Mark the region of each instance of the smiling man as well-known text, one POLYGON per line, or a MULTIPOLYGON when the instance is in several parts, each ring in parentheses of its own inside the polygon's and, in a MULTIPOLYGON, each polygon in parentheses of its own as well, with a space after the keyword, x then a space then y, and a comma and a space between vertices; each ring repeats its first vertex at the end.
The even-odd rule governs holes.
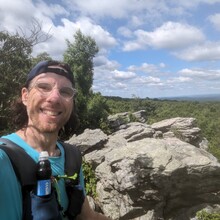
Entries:
MULTIPOLYGON (((73 75, 68 65, 55 61, 42 61, 33 68, 28 75, 25 86, 21 89, 21 96, 14 107, 16 111, 15 126, 19 129, 14 133, 5 136, 1 139, 2 145, 15 145, 15 153, 17 148, 22 149, 37 164, 40 152, 44 151, 48 152, 52 168, 53 192, 50 197, 45 200, 34 195, 34 188, 36 183, 30 186, 24 191, 25 184, 20 179, 21 174, 15 168, 17 163, 25 164, 24 158, 15 157, 15 159, 8 154, 6 150, 0 148, 0 219, 4 220, 39 219, 43 220, 52 219, 56 220, 65 219, 90 220, 107 220, 108 218, 92 210, 89 205, 88 200, 85 193, 83 177, 81 166, 81 155, 74 146, 68 146, 68 151, 64 144, 58 141, 59 131, 73 121, 74 115, 74 100, 76 93, 75 85, 73 75), (71 162, 73 165, 72 173, 76 173, 77 178, 72 182, 70 177, 67 182, 66 178, 56 178, 58 177, 67 176, 66 169, 66 164, 71 162), (80 166, 76 169, 78 161, 80 161, 80 166), (39 218, 39 213, 43 213, 43 217, 39 218), (68 181, 71 182, 68 187, 67 186, 68 181)), ((37 170, 33 169, 30 174, 34 178, 37 170)), ((28 161, 26 166, 29 166, 28 161)))

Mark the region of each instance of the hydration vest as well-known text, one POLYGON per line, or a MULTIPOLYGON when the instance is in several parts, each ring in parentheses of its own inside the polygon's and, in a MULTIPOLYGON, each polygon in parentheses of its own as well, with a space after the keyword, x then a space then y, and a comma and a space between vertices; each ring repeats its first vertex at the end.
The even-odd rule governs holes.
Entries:
MULTIPOLYGON (((28 220, 35 219, 32 214, 33 210, 32 211, 31 192, 34 188, 37 182, 36 175, 36 168, 37 164, 25 151, 25 150, 13 142, 5 138, 0 138, 0 149, 4 150, 7 154, 12 164, 15 173, 20 183, 22 188, 23 206, 23 220, 28 220)), ((78 148, 72 145, 66 143, 60 142, 64 149, 65 153, 65 164, 64 171, 67 177, 76 175, 75 179, 64 178, 66 190, 69 201, 68 209, 63 215, 68 217, 72 220, 80 213, 85 197, 82 187, 79 184, 79 175, 82 164, 82 158, 81 153, 78 148)), ((59 208, 58 213, 62 213, 62 208, 56 198, 55 203, 53 200, 58 210, 59 208)), ((54 192, 57 190, 54 190, 53 194, 57 194, 54 192)), ((56 219, 63 219, 61 217, 56 219)))

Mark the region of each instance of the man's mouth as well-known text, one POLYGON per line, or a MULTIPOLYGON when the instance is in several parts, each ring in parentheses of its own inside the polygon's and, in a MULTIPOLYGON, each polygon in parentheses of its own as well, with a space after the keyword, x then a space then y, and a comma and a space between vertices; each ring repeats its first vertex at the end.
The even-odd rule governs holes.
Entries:
POLYGON ((51 116, 57 116, 61 114, 61 112, 54 111, 44 110, 40 110, 45 114, 51 116))

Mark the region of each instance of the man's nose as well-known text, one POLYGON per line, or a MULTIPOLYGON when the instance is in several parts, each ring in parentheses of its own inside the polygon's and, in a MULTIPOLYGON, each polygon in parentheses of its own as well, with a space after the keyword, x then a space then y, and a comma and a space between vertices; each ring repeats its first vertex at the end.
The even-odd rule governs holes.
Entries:
POLYGON ((60 99, 61 97, 59 91, 59 89, 55 88, 53 88, 48 97, 49 98, 56 99, 60 99))

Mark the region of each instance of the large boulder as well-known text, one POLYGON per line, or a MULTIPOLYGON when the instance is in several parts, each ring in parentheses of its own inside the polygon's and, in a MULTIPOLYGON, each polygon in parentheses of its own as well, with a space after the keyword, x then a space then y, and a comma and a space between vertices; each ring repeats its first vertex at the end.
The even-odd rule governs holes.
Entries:
POLYGON ((219 188, 220 186, 220 165, 212 155, 201 149, 195 147, 176 138, 168 139, 165 140, 161 139, 146 138, 138 141, 138 146, 136 142, 130 142, 123 146, 117 149, 115 148, 105 154, 105 161, 100 164, 96 169, 96 173, 99 179, 97 187, 99 198, 103 206, 103 211, 115 219, 131 219, 139 217, 149 212, 151 217, 148 219, 168 219, 185 220, 195 216, 198 207, 204 206, 207 204, 219 204, 220 200, 219 188))
POLYGON ((119 113, 114 115, 110 115, 108 118, 108 122, 110 129, 114 130, 112 131, 117 131, 121 129, 126 128, 126 125, 131 122, 134 121, 138 122, 145 123, 147 118, 146 115, 146 111, 144 110, 139 110, 141 111, 133 112, 135 113, 127 112, 119 113))
MULTIPOLYGON (((215 157, 206 151, 204 146, 200 148, 201 143, 207 145, 200 133, 200 129, 196 127, 196 121, 192 118, 174 118, 149 125, 139 122, 129 123, 123 128, 108 136, 101 131, 87 130, 88 137, 84 136, 86 144, 81 140, 85 160, 93 165, 98 180, 97 187, 98 200, 102 211, 113 219, 124 220, 157 220, 161 219, 168 220, 183 220, 196 219, 196 212, 203 209, 218 210, 220 202, 220 165, 215 157), (96 134, 97 138, 99 144, 95 147, 96 137, 90 134, 96 134), (98 136, 96 132, 103 135, 98 136)), ((75 144, 78 143, 78 147, 81 148, 79 140, 77 143, 77 136, 75 136, 68 141, 75 144)))
POLYGON ((89 129, 85 129, 85 131, 81 134, 77 136, 75 135, 67 141, 66 142, 74 145, 80 149, 82 153, 83 154, 102 148, 105 143, 107 142, 108 138, 106 134, 99 129, 95 129, 93 130, 89 129))
POLYGON ((186 142, 196 146, 199 147, 200 147, 201 142, 205 138, 201 137, 201 129, 197 127, 196 126, 196 119, 194 118, 187 118, 175 117, 177 118, 168 119, 152 124, 152 128, 156 131, 160 131, 166 136, 168 131, 170 137, 171 132, 173 135, 186 142))

